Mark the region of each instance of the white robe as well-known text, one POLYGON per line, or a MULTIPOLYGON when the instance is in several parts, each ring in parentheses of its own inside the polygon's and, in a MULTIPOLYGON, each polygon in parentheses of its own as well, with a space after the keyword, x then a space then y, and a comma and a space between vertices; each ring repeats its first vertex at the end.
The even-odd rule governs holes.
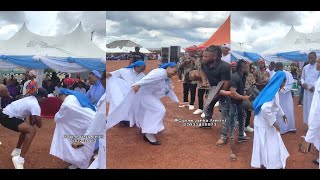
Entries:
POLYGON ((109 113, 116 109, 129 93, 131 90, 131 84, 124 80, 116 77, 111 76, 113 77, 108 78, 106 84, 106 92, 107 100, 109 103, 109 113))
POLYGON ((282 140, 280 133, 275 129, 273 125, 276 121, 276 116, 283 116, 284 114, 279 104, 279 97, 278 92, 272 100, 263 104, 260 111, 254 118, 254 137, 252 157, 251 162, 251 166, 259 169, 262 165, 268 169, 276 169, 285 168, 286 164, 286 159, 290 156, 282 140))
POLYGON ((97 111, 94 117, 93 121, 87 130, 86 134, 85 135, 93 136, 98 135, 102 135, 102 139, 99 139, 99 146, 98 157, 92 163, 89 167, 88 169, 106 169, 106 103, 107 105, 106 98, 106 92, 100 99, 98 103, 97 104, 97 111))
POLYGON ((133 85, 140 85, 140 90, 135 94, 132 89, 124 100, 118 107, 118 108, 111 112, 109 110, 109 114, 107 118, 107 130, 117 124, 124 119, 130 120, 130 125, 131 127, 135 124, 142 129, 142 133, 156 134, 164 129, 163 120, 166 111, 164 106, 160 100, 161 97, 168 96, 173 101, 178 103, 179 101, 172 89, 172 85, 171 80, 168 79, 166 70, 161 68, 153 69, 149 74, 133 85))
POLYGON ((269 74, 270 76, 270 80, 272 78, 275 73, 275 71, 273 70, 271 71, 268 67, 266 70, 269 74))
MULTIPOLYGON (((133 69, 135 68, 121 68, 121 69, 111 72, 109 72, 113 75, 107 80, 107 84, 108 90, 110 94, 110 100, 109 113, 116 109, 117 107, 124 99, 127 96, 131 89, 131 85, 138 81, 142 79, 145 75, 144 73, 139 73, 139 74, 133 69)), ((126 119, 122 119, 125 120, 126 122, 126 119)), ((132 122, 129 123, 132 124, 132 122)))
MULTIPOLYGON (((308 89, 312 87, 317 80, 320 74, 320 72, 316 70, 316 63, 313 65, 309 64, 304 67, 303 70, 301 78, 301 82, 302 84, 306 83, 308 85, 308 89)), ((308 125, 308 121, 309 113, 313 96, 314 93, 309 91, 310 90, 304 90, 303 103, 303 115, 304 123, 308 125)))
POLYGON ((50 154, 59 158, 66 162, 74 165, 79 168, 83 169, 88 168, 90 160, 93 154, 94 143, 87 143, 82 147, 78 149, 72 148, 72 137, 68 136, 80 136, 85 135, 88 128, 92 122, 95 115, 95 112, 89 108, 83 108, 77 99, 74 95, 68 95, 65 99, 61 106, 59 110, 55 115, 54 122, 55 120, 56 125, 51 146, 50 150, 50 154))
POLYGON ((282 116, 278 116, 277 119, 277 123, 280 129, 280 134, 283 134, 291 131, 295 131, 296 130, 295 125, 295 120, 294 107, 292 95, 291 93, 292 85, 294 81, 292 74, 286 71, 284 71, 286 74, 286 84, 284 88, 283 87, 284 90, 279 91, 279 102, 282 109, 288 120, 288 121, 286 124, 283 120, 282 116))
POLYGON ((144 73, 139 73, 139 74, 133 69, 135 68, 122 68, 120 69, 109 73, 113 76, 111 77, 120 78, 126 81, 131 85, 136 82, 137 82, 142 79, 145 75, 144 73))
MULTIPOLYGON (((320 151, 320 77, 319 77, 315 84, 315 89, 313 98, 310 111, 309 118, 308 117, 309 126, 307 134, 305 138, 306 141, 310 143, 313 143, 317 150, 320 151)), ((320 157, 320 153, 319 151, 319 155, 320 157)))

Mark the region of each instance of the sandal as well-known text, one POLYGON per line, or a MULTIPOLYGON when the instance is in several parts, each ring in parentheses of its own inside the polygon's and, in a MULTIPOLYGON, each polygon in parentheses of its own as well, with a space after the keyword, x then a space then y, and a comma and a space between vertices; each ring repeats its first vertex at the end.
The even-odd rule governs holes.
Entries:
POLYGON ((226 140, 225 140, 221 138, 218 138, 220 139, 216 142, 216 146, 219 146, 220 147, 225 145, 226 144, 226 140))
POLYGON ((236 156, 232 151, 230 154, 230 158, 233 162, 234 161, 236 160, 236 156))

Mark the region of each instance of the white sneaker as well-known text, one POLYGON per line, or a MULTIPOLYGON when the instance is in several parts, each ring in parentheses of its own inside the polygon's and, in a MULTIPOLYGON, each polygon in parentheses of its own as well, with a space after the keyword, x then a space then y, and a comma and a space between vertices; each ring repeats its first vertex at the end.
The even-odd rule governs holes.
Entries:
POLYGON ((72 164, 73 165, 68 166, 67 170, 68 169, 78 169, 78 167, 72 164))
POLYGON ((247 136, 245 132, 243 132, 243 135, 246 137, 247 136))
POLYGON ((204 112, 201 114, 201 118, 205 118, 205 113, 204 112))
POLYGON ((19 156, 14 156, 13 158, 12 156, 12 161, 15 168, 16 169, 24 169, 23 164, 24 166, 24 162, 20 162, 19 160, 19 156))
POLYGON ((21 153, 21 149, 16 149, 16 148, 12 151, 11 156, 14 157, 15 156, 19 156, 21 153))
POLYGON ((189 110, 194 110, 194 105, 189 105, 189 110))
POLYGON ((219 105, 219 100, 215 105, 214 107, 218 107, 219 105))
POLYGON ((184 107, 189 106, 188 103, 189 102, 186 102, 179 104, 179 108, 183 108, 184 107))
POLYGON ((192 113, 196 115, 203 113, 203 111, 204 110, 198 109, 194 112, 192 113))
POLYGON ((254 129, 249 126, 245 127, 245 130, 243 131, 250 132, 254 132, 254 129))

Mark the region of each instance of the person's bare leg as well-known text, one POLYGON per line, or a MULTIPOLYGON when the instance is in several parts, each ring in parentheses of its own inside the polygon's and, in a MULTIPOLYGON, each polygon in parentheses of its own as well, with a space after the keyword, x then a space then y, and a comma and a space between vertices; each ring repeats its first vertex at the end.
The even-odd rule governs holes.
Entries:
POLYGON ((19 137, 18 143, 17 143, 16 147, 17 149, 21 149, 23 143, 25 139, 25 134, 23 133, 21 133, 19 137))
POLYGON ((24 158, 29 148, 36 133, 36 131, 35 127, 32 126, 26 123, 23 123, 19 125, 18 128, 20 132, 25 134, 24 140, 22 144, 22 147, 20 156, 23 158, 24 158))

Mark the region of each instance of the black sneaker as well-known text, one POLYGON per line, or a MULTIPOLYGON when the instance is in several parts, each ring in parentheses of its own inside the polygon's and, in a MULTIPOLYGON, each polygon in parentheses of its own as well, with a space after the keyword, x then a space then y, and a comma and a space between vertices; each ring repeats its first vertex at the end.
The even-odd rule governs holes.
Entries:
POLYGON ((129 127, 130 126, 130 122, 128 121, 121 121, 120 124, 122 127, 129 127))
POLYGON ((312 162, 317 165, 319 165, 319 163, 318 159, 314 160, 312 162))
POLYGON ((250 137, 244 136, 246 137, 239 137, 238 139, 238 143, 250 141, 250 137))

